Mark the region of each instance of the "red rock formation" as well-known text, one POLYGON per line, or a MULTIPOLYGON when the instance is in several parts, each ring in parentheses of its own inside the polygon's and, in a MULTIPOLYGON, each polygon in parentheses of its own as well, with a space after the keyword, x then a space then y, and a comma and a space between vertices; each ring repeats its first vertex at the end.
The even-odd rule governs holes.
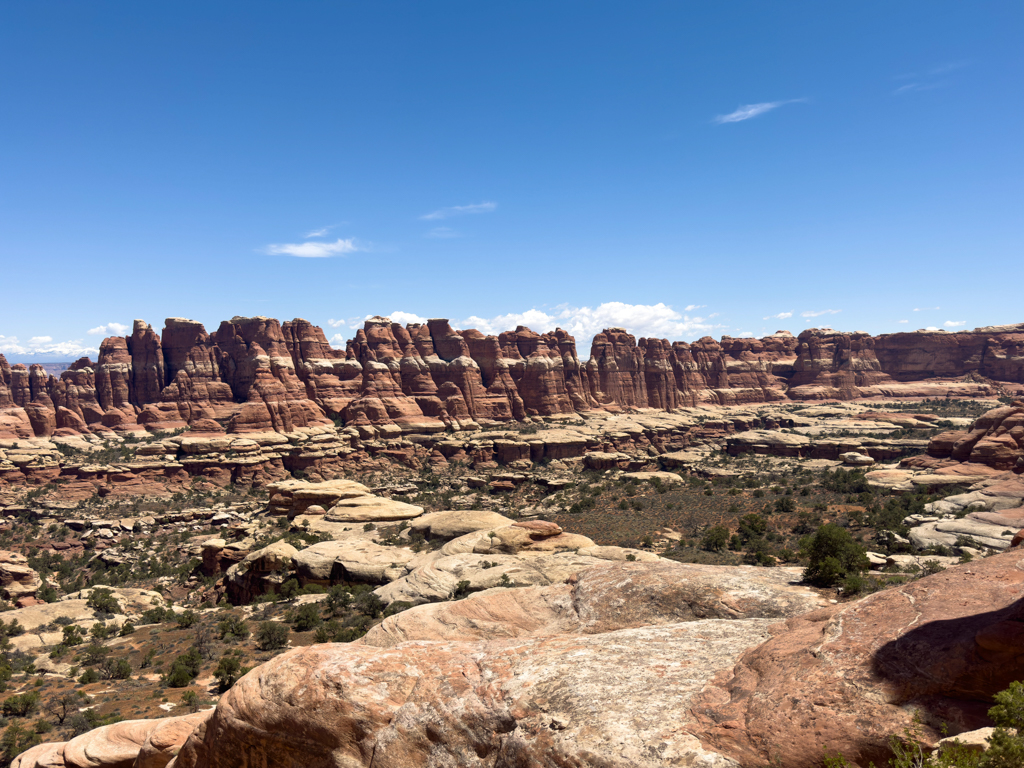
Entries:
MULTIPOLYGON (((321 329, 300 318, 281 324, 273 319, 236 317, 222 323, 212 336, 197 322, 171 317, 159 337, 148 324, 136 320, 131 337, 105 339, 96 364, 83 357, 55 380, 39 366, 10 365, 0 356, 0 436, 184 427, 201 419, 215 419, 237 431, 272 429, 287 431, 334 420, 413 431, 568 414, 595 409, 645 408, 668 409, 704 404, 748 404, 786 399, 844 399, 879 396, 990 396, 1024 389, 1024 324, 957 333, 923 332, 878 337, 813 328, 796 337, 783 330, 762 339, 705 337, 691 344, 646 338, 639 341, 622 328, 606 329, 594 338, 589 361, 580 362, 573 337, 561 329, 541 335, 523 326, 495 337, 471 329, 457 332, 444 318, 404 327, 380 316, 369 319, 343 351, 331 347, 321 329)), ((931 446, 932 459, 967 461, 976 447, 989 466, 1005 466, 1018 442, 1011 428, 991 436, 980 426, 975 434, 945 435, 931 446)))
POLYGON ((928 456, 937 459, 947 459, 974 464, 983 464, 998 470, 1011 470, 1024 474, 1024 401, 1016 400, 1011 405, 998 407, 979 416, 968 431, 950 431, 941 433, 930 439, 927 451, 928 456))
POLYGON ((150 325, 141 320, 134 320, 133 333, 126 341, 132 365, 132 380, 131 403, 140 407, 150 403, 159 402, 161 393, 166 383, 166 372, 160 336, 155 333, 150 325))
POLYGON ((1001 382, 1024 382, 1024 323, 1015 325, 989 327, 953 333, 942 331, 923 331, 882 335, 875 342, 875 351, 883 370, 896 381, 917 381, 934 378, 960 378, 970 373, 976 373, 986 378, 1001 382))
POLYGON ((592 396, 602 406, 647 407, 646 380, 643 373, 643 355, 636 345, 635 338, 622 328, 609 328, 596 335, 592 343, 591 358, 588 368, 592 396))
POLYGON ((861 388, 870 387, 890 379, 883 371, 874 351, 874 339, 866 333, 842 333, 826 329, 808 329, 800 334, 794 375, 789 384, 788 396, 793 399, 836 399, 845 400, 854 399, 862 395, 861 388))

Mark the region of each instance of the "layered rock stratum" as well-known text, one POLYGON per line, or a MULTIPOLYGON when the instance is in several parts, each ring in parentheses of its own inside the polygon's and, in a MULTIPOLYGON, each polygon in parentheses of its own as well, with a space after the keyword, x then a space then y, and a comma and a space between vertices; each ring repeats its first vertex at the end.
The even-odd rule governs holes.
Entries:
POLYGON ((783 330, 762 339, 706 337, 692 343, 635 337, 622 328, 607 328, 593 338, 589 360, 578 357, 575 338, 560 329, 540 335, 522 326, 495 336, 454 328, 443 318, 404 326, 379 316, 366 321, 344 350, 331 348, 321 328, 301 319, 281 323, 268 317, 234 317, 209 334, 200 322, 169 317, 160 334, 144 321, 135 321, 131 336, 105 338, 97 361, 81 358, 55 378, 39 366, 10 365, 0 355, 0 439, 181 428, 231 433, 292 432, 335 422, 384 433, 421 433, 588 412, 654 408, 668 411, 687 406, 891 397, 991 396, 1021 391, 1024 380, 1024 324, 989 327, 955 333, 923 331, 873 336, 824 328, 804 330, 798 337, 783 330))

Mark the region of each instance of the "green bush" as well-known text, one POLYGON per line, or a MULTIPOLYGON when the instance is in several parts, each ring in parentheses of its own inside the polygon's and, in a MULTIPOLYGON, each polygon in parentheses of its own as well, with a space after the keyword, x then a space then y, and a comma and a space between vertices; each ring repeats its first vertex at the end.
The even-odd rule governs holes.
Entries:
POLYGON ((184 654, 178 656, 172 664, 170 671, 164 676, 164 681, 167 686, 173 688, 181 688, 190 684, 199 674, 202 664, 202 657, 199 649, 192 647, 184 654))
POLYGON ((62 644, 66 646, 75 646, 80 644, 84 641, 84 637, 80 627, 76 625, 68 625, 63 627, 63 637, 62 644))
POLYGON ((231 614, 221 620, 218 624, 218 630, 223 641, 232 642, 246 639, 250 636, 250 631, 245 620, 239 616, 231 614))
POLYGON ((803 575, 805 580, 819 587, 833 587, 851 574, 858 574, 869 569, 870 564, 866 557, 864 548, 853 539, 847 530, 833 524, 827 524, 820 527, 814 536, 801 542, 801 548, 809 560, 803 575))
POLYGON ((199 620, 199 615, 193 610, 189 609, 175 615, 174 618, 179 628, 189 628, 195 625, 199 620))
POLYGON ((288 641, 288 627, 278 622, 270 621, 264 621, 259 626, 256 633, 256 645, 261 650, 273 650, 285 647, 288 641))
POLYGON ((295 613, 293 624, 294 629, 299 632, 303 632, 313 630, 323 622, 321 611, 320 603, 307 603, 300 606, 295 613))
POLYGON ((2 707, 4 717, 25 717, 30 715, 36 711, 39 705, 40 696, 36 691, 31 691, 26 693, 10 697, 4 700, 2 707))
POLYGON ((232 687, 237 680, 243 674, 241 663, 237 656, 230 654, 225 654, 220 660, 217 667, 214 672, 214 676, 218 683, 220 691, 223 692, 232 687))
POLYGON ((730 537, 730 530, 724 526, 720 525, 711 528, 706 531, 702 539, 701 544, 702 549, 707 551, 718 552, 724 551, 728 545, 730 537))
POLYGON ((87 606, 98 612, 103 613, 116 614, 121 612, 120 604, 114 596, 112 590, 100 587, 97 587, 92 590, 87 600, 87 606))

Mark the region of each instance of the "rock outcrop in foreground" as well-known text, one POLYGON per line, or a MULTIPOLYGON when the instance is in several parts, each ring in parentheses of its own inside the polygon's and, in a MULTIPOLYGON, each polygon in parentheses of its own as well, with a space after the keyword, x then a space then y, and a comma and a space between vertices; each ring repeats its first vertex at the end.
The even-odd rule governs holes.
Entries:
MULTIPOLYGON (((699 766, 717 768, 778 764, 793 768, 819 766, 825 746, 860 764, 884 763, 888 735, 902 731, 920 711, 926 741, 936 742, 941 722, 957 733, 983 726, 991 695, 1024 676, 1024 553, 1013 550, 844 605, 825 605, 820 597, 791 581, 791 569, 718 568, 664 563, 609 563, 583 571, 565 585, 485 591, 459 603, 419 606, 394 617, 360 643, 315 645, 286 652, 245 675, 187 737, 164 749, 176 753, 168 768, 391 766, 570 767, 699 766)), ((17 767, 89 765, 93 768, 132 765, 123 744, 152 741, 157 727, 126 723, 117 750, 105 744, 117 734, 100 729, 63 745, 43 745, 20 757, 17 767)))
POLYGON ((783 330, 763 339, 706 337, 692 344, 634 337, 622 328, 609 328, 594 336, 589 361, 578 358, 575 339, 562 329, 540 335, 523 326, 491 337, 472 329, 457 331, 444 319, 403 326, 380 316, 367 321, 343 350, 331 348, 321 328, 299 318, 283 324, 267 317, 234 317, 211 334, 198 322, 170 317, 159 335, 146 322, 136 320, 131 336, 104 339, 97 363, 83 357, 55 379, 38 366, 11 365, 0 355, 0 438, 205 427, 235 433, 274 431, 284 433, 337 421, 392 432, 428 432, 588 411, 651 408, 667 410, 704 403, 724 405, 793 400, 844 400, 876 396, 936 396, 995 395, 1024 383, 1024 323, 955 333, 921 331, 878 336, 814 328, 795 336, 783 330))

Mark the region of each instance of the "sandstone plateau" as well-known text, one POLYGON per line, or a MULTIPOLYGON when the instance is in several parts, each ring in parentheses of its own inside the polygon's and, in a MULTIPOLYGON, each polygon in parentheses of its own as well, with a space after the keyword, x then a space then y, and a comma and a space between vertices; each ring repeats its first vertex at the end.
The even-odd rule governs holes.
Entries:
POLYGON ((367 321, 343 350, 331 348, 321 328, 300 319, 282 323, 267 317, 234 317, 211 334, 199 322, 168 318, 160 335, 144 321, 136 321, 131 336, 104 339, 96 362, 83 357, 55 379, 40 366, 9 365, 0 355, 0 438, 164 430, 190 426, 197 431, 240 433, 275 431, 281 433, 337 422, 381 433, 428 432, 601 410, 672 409, 701 404, 728 405, 782 401, 847 400, 869 397, 930 397, 991 395, 1024 389, 1024 323, 954 333, 921 331, 877 336, 812 328, 795 337, 784 330, 762 339, 707 337, 692 343, 634 337, 622 328, 609 328, 594 336, 588 360, 579 359, 574 338, 561 329, 540 335, 523 326, 491 337, 472 329, 456 330, 444 319, 403 326, 380 316, 367 321))
POLYGON ((1020 651, 1024 620, 1024 552, 1013 550, 844 605, 831 605, 795 582, 791 569, 741 569, 662 563, 608 563, 582 571, 563 585, 485 591, 458 603, 420 606, 394 617, 358 643, 295 648, 251 671, 224 695, 213 711, 182 718, 121 723, 92 731, 71 741, 34 747, 15 761, 17 768, 155 766, 174 768, 386 766, 547 767, 703 766, 710 768, 778 764, 793 768, 817 768, 827 744, 862 766, 886 758, 886 737, 920 713, 926 743, 936 743, 941 722, 956 734, 982 725, 990 696, 1024 674, 1020 651))

